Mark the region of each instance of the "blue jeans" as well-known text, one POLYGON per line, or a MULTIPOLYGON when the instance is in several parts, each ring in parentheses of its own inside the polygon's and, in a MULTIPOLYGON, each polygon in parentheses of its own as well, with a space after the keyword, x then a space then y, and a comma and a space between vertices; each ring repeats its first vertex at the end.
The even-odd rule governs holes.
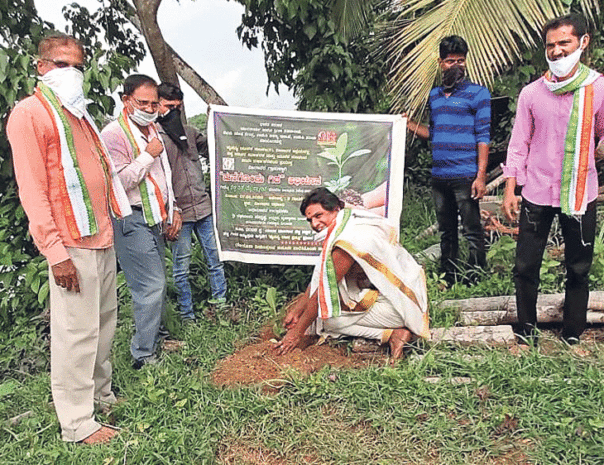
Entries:
POLYGON ((150 228, 146 223, 141 211, 133 210, 133 214, 120 220, 113 219, 113 223, 116 254, 125 276, 128 287, 131 293, 135 331, 131 343, 131 354, 135 360, 142 360, 155 354, 156 347, 160 339, 159 333, 161 322, 166 312, 166 294, 165 245, 164 238, 159 225, 150 228))
POLYGON ((212 214, 195 222, 184 222, 177 241, 172 244, 173 262, 173 276, 178 294, 178 300, 182 319, 195 319, 192 301, 192 293, 189 278, 189 270, 192 253, 192 232, 194 231, 204 251, 208 266, 210 284, 212 297, 216 299, 226 297, 227 286, 224 271, 223 263, 219 260, 213 227, 212 214))
POLYGON ((479 201, 471 198, 471 188, 474 178, 451 179, 451 180, 432 178, 432 188, 436 214, 441 234, 441 272, 445 272, 447 281, 452 281, 459 267, 458 260, 458 213, 461 217, 463 235, 468 242, 469 251, 468 264, 469 268, 486 268, 485 240, 480 216, 479 201))

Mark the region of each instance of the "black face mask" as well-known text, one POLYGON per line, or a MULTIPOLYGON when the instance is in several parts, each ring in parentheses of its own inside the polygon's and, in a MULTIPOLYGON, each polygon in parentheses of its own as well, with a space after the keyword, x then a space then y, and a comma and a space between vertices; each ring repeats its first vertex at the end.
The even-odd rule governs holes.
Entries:
POLYGON ((157 120, 167 134, 176 144, 184 150, 188 149, 188 144, 186 135, 181 118, 181 113, 179 108, 172 109, 162 116, 159 116, 157 120))
POLYGON ((454 65, 443 71, 443 83, 444 91, 448 93, 453 91, 458 85, 464 81, 465 77, 465 67, 454 65))

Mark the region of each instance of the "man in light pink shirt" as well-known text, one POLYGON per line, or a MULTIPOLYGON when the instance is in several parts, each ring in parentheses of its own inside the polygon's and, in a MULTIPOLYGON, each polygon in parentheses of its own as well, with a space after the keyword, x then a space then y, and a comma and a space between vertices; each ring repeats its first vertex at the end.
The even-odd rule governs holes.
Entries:
POLYGON ((525 87, 519 95, 516 117, 509 146, 504 174, 507 178, 502 209, 510 221, 517 217, 519 204, 515 194, 516 186, 522 186, 522 204, 514 273, 519 324, 517 330, 521 342, 537 342, 536 327, 536 307, 542 258, 553 218, 558 214, 565 245, 566 285, 562 339, 571 344, 577 343, 585 327, 588 296, 588 275, 592 260, 596 223, 596 199, 598 192, 598 183, 594 157, 596 138, 601 139, 604 134, 604 77, 580 63, 580 57, 590 40, 585 19, 581 15, 571 14, 550 21, 544 27, 542 34, 550 70, 541 78, 525 87))
POLYGON ((171 182, 172 178, 168 158, 155 124, 159 102, 157 85, 153 79, 145 75, 135 74, 125 79, 122 100, 125 108, 118 118, 103 129, 102 135, 112 158, 133 210, 133 214, 121 220, 114 220, 114 234, 117 256, 132 296, 135 329, 130 348, 135 370, 157 362, 157 350, 161 341, 160 330, 162 319, 166 312, 166 297, 165 250, 164 233, 169 240, 174 240, 178 235, 181 225, 180 212, 176 206, 171 182))
MULTIPOLYGON (((29 220, 29 229, 36 245, 48 261, 50 272, 51 389, 64 440, 93 444, 109 441, 117 432, 113 429, 94 421, 94 406, 112 404, 116 399, 111 388, 111 373, 110 352, 117 319, 116 266, 110 210, 110 182, 105 174, 110 168, 109 158, 102 146, 96 129, 87 114, 82 85, 83 80, 84 48, 71 36, 55 35, 43 39, 39 45, 37 69, 41 79, 34 94, 20 102, 12 111, 7 127, 21 202, 29 220), (77 183, 69 182, 65 173, 71 164, 77 166, 81 175, 82 199, 86 199, 90 207, 89 214, 80 215, 86 208, 65 193, 77 183), (94 218, 94 226, 77 222, 76 217, 94 218), (72 151, 63 141, 62 132, 72 137, 72 151)), ((121 198, 125 201, 123 189, 120 184, 121 198)))

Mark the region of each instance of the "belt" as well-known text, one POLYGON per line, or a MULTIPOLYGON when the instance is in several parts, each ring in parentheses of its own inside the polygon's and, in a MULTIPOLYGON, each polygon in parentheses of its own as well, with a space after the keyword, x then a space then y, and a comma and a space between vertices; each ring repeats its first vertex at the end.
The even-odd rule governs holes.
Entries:
POLYGON ((142 206, 135 205, 131 205, 131 209, 137 211, 143 211, 142 206))

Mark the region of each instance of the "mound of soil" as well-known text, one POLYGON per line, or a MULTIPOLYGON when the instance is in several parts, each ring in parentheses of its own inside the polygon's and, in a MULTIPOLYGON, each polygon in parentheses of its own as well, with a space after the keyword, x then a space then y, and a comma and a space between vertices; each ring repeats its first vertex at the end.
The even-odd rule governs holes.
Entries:
POLYGON ((384 357, 380 355, 369 357, 357 354, 347 354, 344 347, 335 347, 328 344, 315 345, 316 338, 307 337, 302 346, 285 355, 280 355, 273 349, 274 344, 268 340, 273 336, 269 331, 263 331, 260 342, 248 345, 219 362, 212 375, 212 380, 215 385, 227 387, 258 384, 265 383, 265 389, 269 391, 276 389, 283 385, 286 372, 295 371, 305 375, 318 371, 326 365, 336 368, 349 368, 366 367, 377 362, 383 362, 384 357))

